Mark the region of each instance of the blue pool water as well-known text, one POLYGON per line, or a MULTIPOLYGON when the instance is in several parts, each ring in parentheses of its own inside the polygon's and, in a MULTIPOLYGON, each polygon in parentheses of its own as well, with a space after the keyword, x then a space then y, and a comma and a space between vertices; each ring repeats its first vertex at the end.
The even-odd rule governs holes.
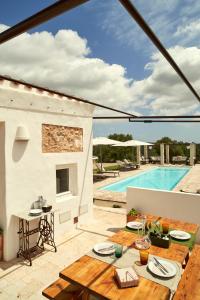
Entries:
POLYGON ((100 190, 105 190, 119 192, 125 192, 128 186, 135 187, 154 189, 163 190, 168 190, 168 191, 172 190, 185 175, 189 172, 190 168, 186 168, 165 167, 159 167, 152 170, 140 173, 140 174, 133 176, 117 182, 100 188, 100 190))

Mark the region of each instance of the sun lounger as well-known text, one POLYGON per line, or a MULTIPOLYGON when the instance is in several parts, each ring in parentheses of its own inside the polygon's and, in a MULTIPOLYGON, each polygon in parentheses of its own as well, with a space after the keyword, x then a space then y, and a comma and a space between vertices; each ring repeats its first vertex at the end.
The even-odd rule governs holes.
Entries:
POLYGON ((138 164, 136 164, 132 162, 127 159, 125 159, 123 160, 126 166, 130 166, 134 168, 135 169, 139 168, 141 166, 138 164))
POLYGON ((187 157, 185 156, 173 156, 172 159, 172 163, 175 164, 182 164, 187 162, 187 157))
POLYGON ((97 173, 95 174, 93 174, 93 180, 94 182, 108 178, 108 175, 107 174, 97 173))
POLYGON ((128 165, 130 164, 124 164, 126 163, 119 160, 116 161, 116 162, 118 165, 120 169, 120 170, 124 171, 128 171, 136 169, 136 167, 134 166, 128 165))
POLYGON ((161 159, 160 156, 151 156, 150 158, 150 162, 153 163, 160 163, 161 159))
POLYGON ((99 173, 102 174, 113 174, 114 177, 117 176, 121 175, 119 174, 121 173, 117 170, 108 170, 110 171, 105 170, 105 169, 102 164, 102 167, 101 164, 97 163, 96 162, 96 166, 97 168, 99 173))
POLYGON ((149 163, 149 159, 144 157, 145 156, 143 156, 142 155, 140 160, 141 164, 148 164, 149 163))

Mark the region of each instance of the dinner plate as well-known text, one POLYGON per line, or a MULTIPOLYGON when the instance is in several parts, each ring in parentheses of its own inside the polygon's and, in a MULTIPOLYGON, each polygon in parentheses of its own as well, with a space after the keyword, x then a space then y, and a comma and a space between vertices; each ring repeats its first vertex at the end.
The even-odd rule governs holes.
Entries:
POLYGON ((188 232, 177 230, 172 230, 174 231, 170 231, 170 233, 169 233, 171 237, 172 237, 179 240, 187 240, 191 238, 191 236, 188 232))
POLYGON ((131 229, 137 230, 138 229, 142 229, 143 224, 141 222, 135 221, 131 221, 133 222, 128 222, 126 226, 131 229))
POLYGON ((115 245, 113 243, 107 242, 103 242, 105 243, 100 243, 96 244, 93 248, 96 253, 103 255, 109 255, 114 253, 115 251, 115 245))
POLYGON ((30 211, 30 215, 35 216, 40 215, 42 213, 42 209, 31 209, 30 211))
POLYGON ((160 267, 158 267, 156 262, 155 262, 154 259, 150 260, 148 264, 148 268, 150 271, 152 273, 157 276, 165 278, 170 278, 175 276, 177 272, 177 270, 175 266, 171 263, 168 261, 162 259, 158 259, 158 260, 162 266, 169 272, 162 272, 160 267))

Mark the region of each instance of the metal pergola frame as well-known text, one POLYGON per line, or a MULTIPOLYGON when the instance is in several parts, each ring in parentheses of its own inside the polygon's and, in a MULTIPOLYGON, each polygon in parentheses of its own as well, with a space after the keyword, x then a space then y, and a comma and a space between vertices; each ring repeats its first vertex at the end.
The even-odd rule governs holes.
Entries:
MULTIPOLYGON (((15 25, 4 31, 0 35, 0 44, 2 44, 32 28, 37 26, 59 15, 72 9, 89 1, 90 0, 60 0, 55 3, 49 6, 15 25)), ((94 117, 94 119, 127 119, 131 122, 146 122, 150 123, 155 122, 200 122, 200 120, 191 120, 194 118, 200 118, 200 116, 141 116, 137 116, 131 113, 116 109, 103 105, 84 99, 69 95, 67 95, 57 91, 53 91, 47 88, 40 87, 29 83, 25 83, 22 81, 14 79, 4 76, 0 76, 0 79, 6 79, 20 84, 24 84, 32 87, 41 89, 49 92, 53 92, 59 95, 68 97, 68 98, 93 105, 116 112, 123 114, 126 117, 116 117, 112 116, 108 117, 94 117)), ((130 0, 118 0, 131 16, 137 23, 157 48, 173 68, 177 74, 193 94, 200 103, 200 97, 197 92, 171 56, 159 39, 134 6, 130 0)))

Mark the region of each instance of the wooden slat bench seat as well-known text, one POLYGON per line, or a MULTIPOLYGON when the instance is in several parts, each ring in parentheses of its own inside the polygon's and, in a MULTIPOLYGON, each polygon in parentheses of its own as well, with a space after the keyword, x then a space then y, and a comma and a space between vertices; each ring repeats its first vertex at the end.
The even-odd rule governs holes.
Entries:
POLYGON ((179 283, 178 288, 174 297, 173 300, 200 300, 200 245, 195 245, 191 255, 187 264, 185 270, 179 283))
POLYGON ((57 280, 45 289, 42 293, 42 295, 51 300, 78 300, 82 299, 83 289, 77 286, 73 285, 66 281, 60 278, 57 280))

